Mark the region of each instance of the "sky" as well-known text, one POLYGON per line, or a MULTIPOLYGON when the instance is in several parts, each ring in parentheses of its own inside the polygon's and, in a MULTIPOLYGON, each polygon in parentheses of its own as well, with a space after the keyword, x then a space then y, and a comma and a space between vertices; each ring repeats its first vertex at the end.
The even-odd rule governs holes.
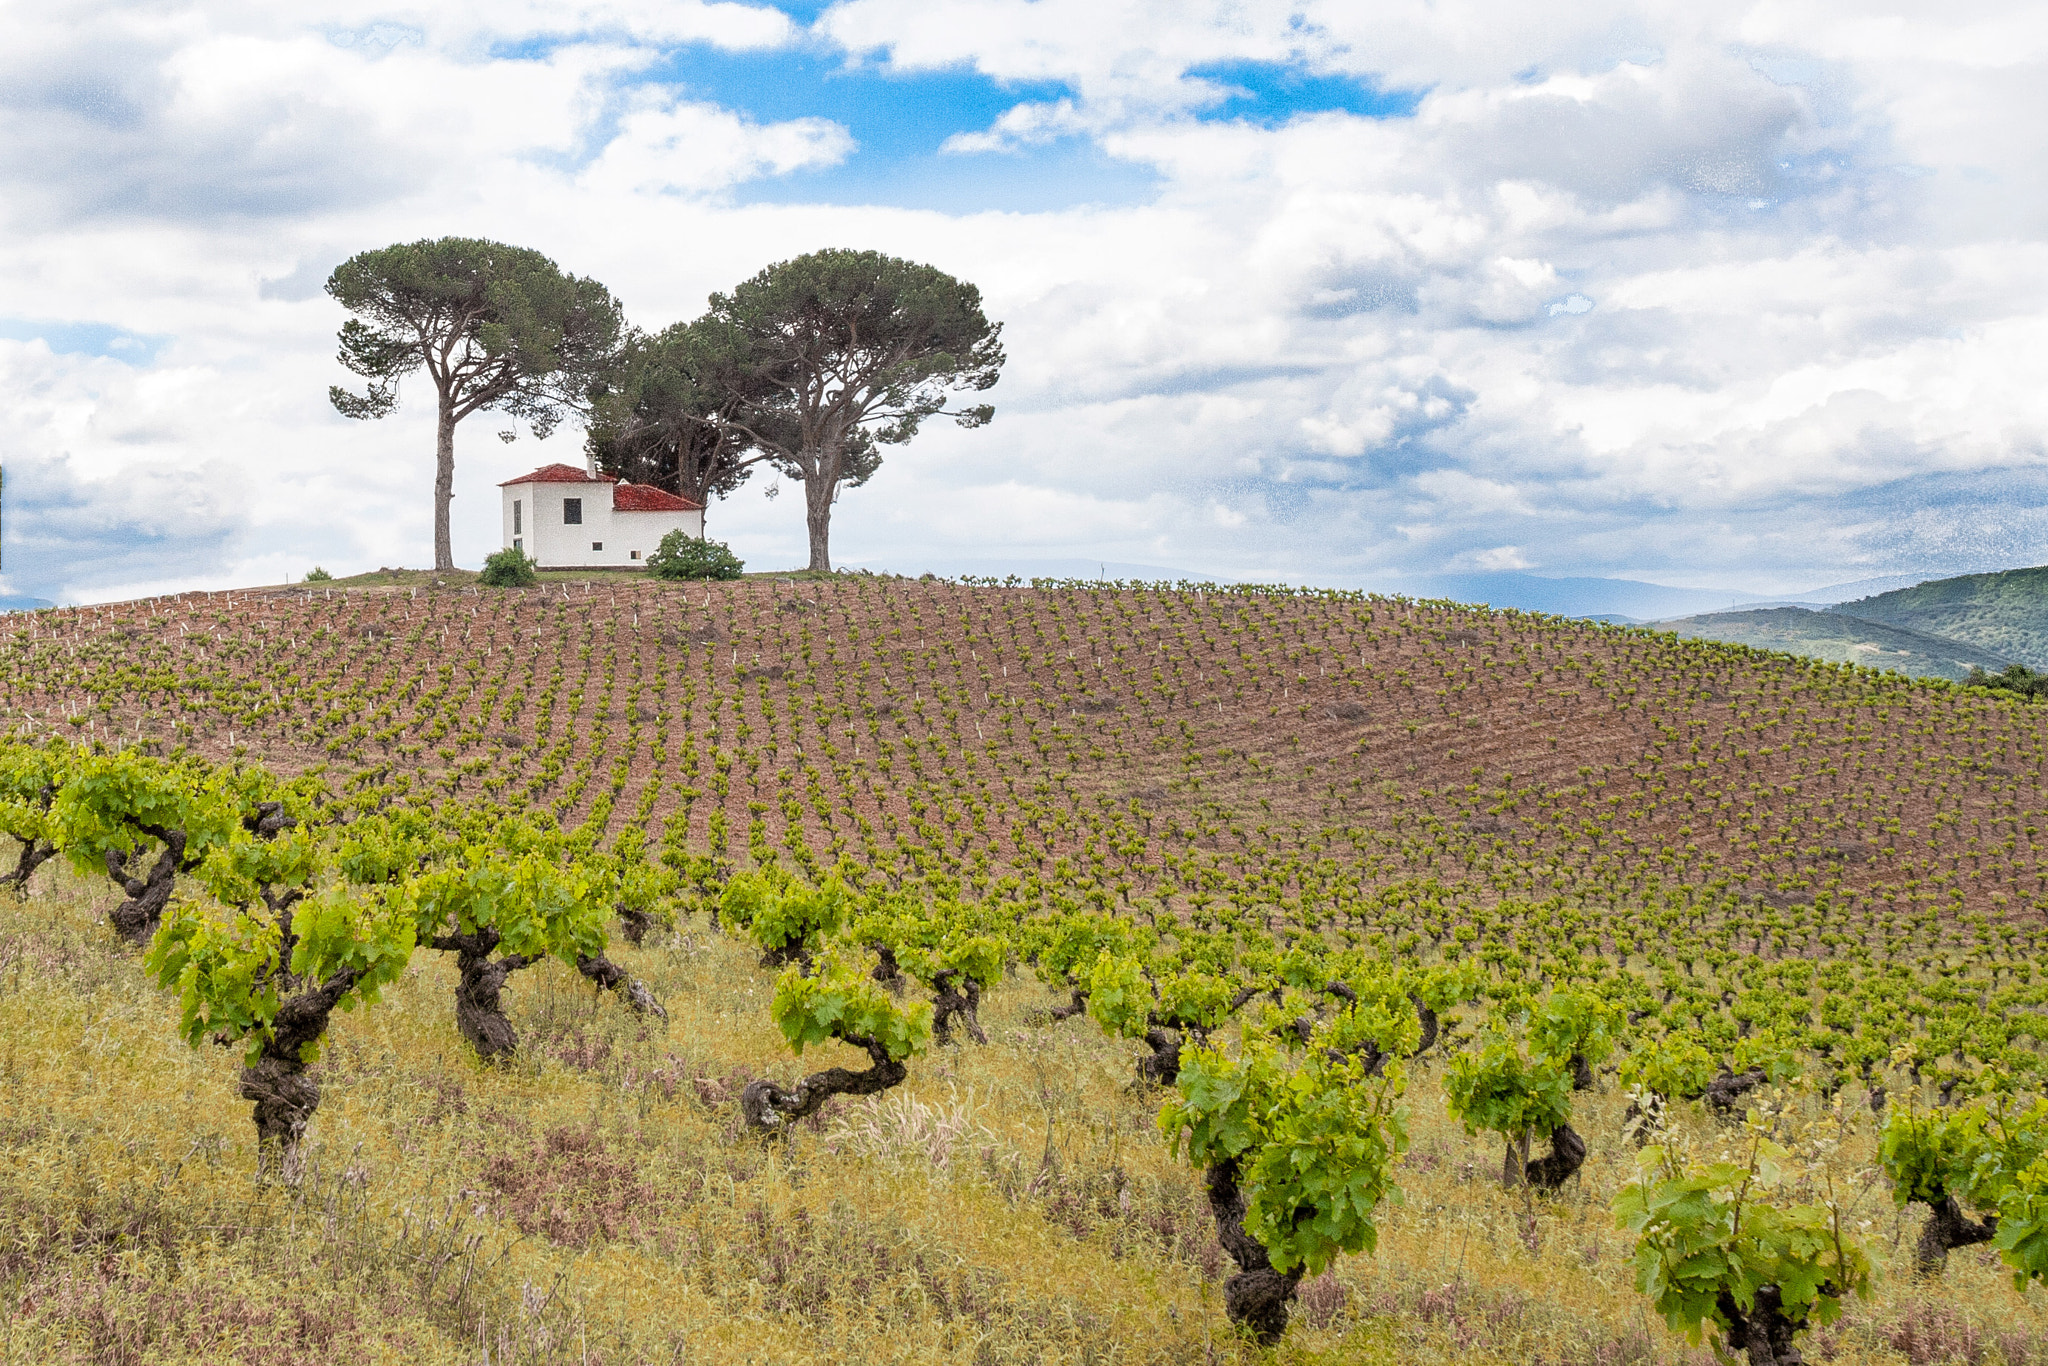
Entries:
MULTIPOLYGON (((412 383, 390 419, 350 422, 328 404, 341 311, 321 285, 354 252, 448 234, 526 245, 611 288, 637 327, 662 328, 769 264, 824 247, 870 248, 936 266, 978 286, 1009 354, 986 429, 932 424, 835 510, 834 560, 907 572, 1096 562, 1249 579, 1394 589, 1433 576, 1612 578, 1770 595, 1883 576, 2048 563, 2048 24, 2026 3, 1509 3, 1505 0, 846 0, 833 4, 618 0, 415 3, 0 3, 0 460, 5 467, 3 593, 77 602, 431 563, 432 393, 412 383)), ((499 542, 498 482, 582 451, 573 422, 546 439, 487 412, 457 433, 456 559, 472 567, 499 542)), ((805 560, 801 496, 766 473, 709 510, 708 527, 758 569, 805 560)))

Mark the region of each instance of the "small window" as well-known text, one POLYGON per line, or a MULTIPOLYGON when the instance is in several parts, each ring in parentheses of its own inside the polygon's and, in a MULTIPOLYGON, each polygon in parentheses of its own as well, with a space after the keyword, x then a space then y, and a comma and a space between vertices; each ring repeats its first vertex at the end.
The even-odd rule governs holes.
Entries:
POLYGON ((516 536, 523 532, 523 507, 522 500, 513 500, 513 531, 516 536))
POLYGON ((636 561, 640 559, 640 553, 637 549, 629 552, 629 558, 636 561))
POLYGON ((603 543, 594 541, 590 544, 593 551, 603 551, 603 543))
POLYGON ((515 537, 512 543, 512 547, 515 551, 519 551, 523 552, 523 542, 521 538, 515 537))
POLYGON ((565 525, 582 525, 582 500, 578 498, 564 498, 563 503, 563 521, 565 525))

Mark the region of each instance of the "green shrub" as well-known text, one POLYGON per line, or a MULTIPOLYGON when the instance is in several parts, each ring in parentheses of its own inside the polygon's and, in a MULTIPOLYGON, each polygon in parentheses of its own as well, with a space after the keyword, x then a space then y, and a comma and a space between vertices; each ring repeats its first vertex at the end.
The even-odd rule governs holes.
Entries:
POLYGON ((505 548, 486 557, 479 581, 486 586, 503 587, 520 587, 536 584, 535 562, 525 556, 521 549, 505 548))
POLYGON ((709 579, 734 580, 741 577, 744 565, 724 544, 690 536, 680 528, 668 532, 646 562, 648 571, 656 577, 669 580, 709 579))
POLYGON ((330 582, 333 576, 323 568, 317 566, 305 575, 304 581, 310 583, 330 582))

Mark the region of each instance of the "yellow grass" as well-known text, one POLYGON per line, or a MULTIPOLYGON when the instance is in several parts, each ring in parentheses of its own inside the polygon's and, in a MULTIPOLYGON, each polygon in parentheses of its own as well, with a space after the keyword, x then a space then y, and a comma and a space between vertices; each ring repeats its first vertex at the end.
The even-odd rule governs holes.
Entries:
MULTIPOLYGON (((1284 1345, 1268 1355, 1234 1341, 1221 1312, 1222 1259, 1194 1173, 1170 1161, 1152 1123, 1158 1096, 1132 1088, 1133 1045, 1108 1040, 1085 1021, 1032 1023, 1045 994, 1025 974, 983 1005, 991 1042, 915 1060, 907 1085, 870 1103, 844 1104, 779 1146, 741 1132, 734 1096, 746 1077, 856 1059, 789 1056, 766 1014, 771 981, 746 947, 696 925, 616 957, 668 1003, 667 1029, 649 1028, 557 964, 520 973, 507 993, 523 1056, 497 1071, 480 1068, 453 1027, 451 966, 426 952, 378 1007, 339 1018, 324 1056, 308 1179, 296 1190, 256 1187, 249 1107, 236 1095, 234 1053, 177 1041, 174 1005, 95 916, 106 892, 46 868, 28 903, 0 905, 0 1337, 8 1363, 906 1363, 1461 1362, 1634 1363, 1711 1360, 1648 1318, 1606 1204, 1632 1168, 1613 1083, 1578 1104, 1591 1155, 1580 1180, 1554 1200, 1501 1192, 1496 1149, 1446 1120, 1435 1075, 1419 1066, 1410 1084, 1412 1150, 1376 1256, 1351 1258, 1305 1291, 1284 1345)), ((1841 1362, 2048 1362, 2048 1314, 1976 1249, 1961 1252, 1940 1284, 1914 1283, 1906 1265, 1919 1214, 1899 1215, 1867 1169, 1873 1119, 1857 1108, 1835 1174, 1858 1185, 1880 1287, 1819 1345, 1841 1362)), ((1687 1140, 1710 1148, 1739 1136, 1690 1110, 1675 1121, 1687 1140)))

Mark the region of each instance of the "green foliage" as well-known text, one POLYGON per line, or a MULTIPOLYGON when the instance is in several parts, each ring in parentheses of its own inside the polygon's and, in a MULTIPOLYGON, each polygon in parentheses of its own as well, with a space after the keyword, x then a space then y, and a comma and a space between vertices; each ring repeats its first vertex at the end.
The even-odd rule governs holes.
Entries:
POLYGON ((223 790, 219 779, 190 767, 152 759, 130 750, 116 753, 76 753, 50 808, 49 827, 65 856, 82 874, 103 875, 108 851, 127 856, 161 841, 163 835, 178 829, 186 833, 185 861, 198 862, 208 850, 227 842, 239 829, 239 803, 223 790))
POLYGON ((1567 1062, 1577 1055, 1590 1066, 1599 1066, 1611 1053, 1623 1019, 1621 1010, 1583 991, 1566 990, 1553 993, 1533 1011, 1527 1028, 1531 1052, 1556 1062, 1567 1062))
POLYGON ((1995 1212, 1999 1220, 1993 1245, 2014 1273, 2016 1285, 2023 1289, 2029 1280, 2048 1280, 2048 1099, 2037 1098, 2025 1107, 2005 1096, 1947 1109, 1923 1111, 1903 1106, 1892 1110, 1880 1134, 1878 1156, 1900 1206, 1916 1201, 1931 1205, 1952 1196, 1963 1208, 1995 1212))
POLYGON ((1998 1206, 1999 1226, 1992 1244, 2013 1272, 2016 1287, 2023 1290, 2032 1281, 2048 1282, 2048 1155, 2043 1155, 2015 1173, 1998 1206))
POLYGON ((1406 1081, 1398 1063, 1378 1077, 1367 1076, 1361 1060, 1330 1061, 1319 1038, 1299 1066, 1292 1066, 1273 1039, 1254 1033, 1234 1057, 1218 1047, 1198 1046, 1184 1053, 1175 1092, 1163 1105, 1157 1121, 1173 1152, 1202 1169, 1234 1161, 1247 1201, 1245 1230, 1266 1248, 1276 1269, 1319 1275, 1340 1252, 1373 1251, 1377 1237, 1376 1212, 1383 1201, 1399 1196, 1392 1178, 1393 1163, 1406 1148, 1405 1112, 1396 1104, 1406 1081))
POLYGON ((1867 1293, 1871 1270, 1866 1256, 1843 1229, 1840 1209, 1831 1205, 1770 1203, 1764 1195, 1784 1182, 1786 1153, 1759 1135, 1747 1166, 1720 1162, 1689 1170, 1665 1147, 1647 1146, 1638 1156, 1639 1176, 1614 1198, 1618 1226, 1636 1236, 1636 1283, 1668 1325, 1697 1345, 1710 1325, 1725 1336, 1731 1325, 1719 1302, 1725 1293, 1745 1315, 1754 1308, 1761 1288, 1776 1285, 1782 1297, 1782 1312, 1795 1329, 1828 1324, 1840 1316, 1840 1299, 1851 1292, 1867 1293))
POLYGON ((1469 1132, 1493 1131, 1515 1142, 1526 1135, 1545 1136, 1571 1119, 1571 1078, 1558 1060, 1540 1054, 1526 1060, 1513 1040, 1497 1036, 1487 1041, 1478 1052, 1461 1053, 1453 1057, 1444 1082, 1447 1106, 1452 1117, 1463 1123, 1469 1132))
POLYGON ((1141 961, 1133 957, 1104 954, 1095 961, 1085 977, 1088 1015, 1112 1035, 1129 1038, 1141 1037, 1149 1026, 1149 1016, 1155 1004, 1155 997, 1141 961))
POLYGON ((1717 1064, 1713 1054, 1689 1037, 1672 1035, 1637 1046, 1620 1064, 1620 1081, 1627 1088, 1643 1087, 1665 1099, 1700 1096, 1715 1075, 1717 1064))
POLYGON ((727 928, 746 931, 769 954, 815 952, 846 924, 854 905, 848 889, 836 878, 828 878, 821 886, 810 886, 775 868, 741 873, 730 879, 719 899, 719 911, 727 928))
POLYGON ((440 238, 362 252, 337 267, 325 285, 327 293, 354 316, 341 329, 339 358, 345 367, 372 382, 364 396, 333 388, 329 398, 344 417, 381 418, 396 408, 399 378, 425 366, 463 412, 492 407, 528 420, 543 437, 610 363, 623 324, 619 306, 599 282, 562 273, 553 261, 534 251, 478 239, 440 238))
MULTIPOLYGON (((348 972, 352 981, 337 1003, 345 1010, 376 1001, 379 990, 402 973, 415 944, 411 921, 394 907, 333 887, 294 906, 289 921, 292 943, 288 961, 279 963, 285 925, 278 918, 259 912, 230 909, 202 899, 180 899, 168 909, 145 962, 161 984, 179 991, 182 1036, 195 1047, 211 1036, 226 1042, 247 1040, 246 1062, 253 1063, 271 1037, 271 1026, 283 1001, 296 990, 320 986, 348 972)), ((303 1047, 301 1060, 311 1062, 317 1040, 303 1047)))
POLYGON ((462 860, 421 873, 404 884, 399 899, 410 909, 421 942, 443 934, 472 935, 486 929, 498 932, 502 953, 532 956, 551 956, 573 965, 579 957, 601 953, 606 943, 604 925, 610 913, 602 877, 578 865, 564 866, 542 852, 510 854, 488 849, 474 849, 462 860))
POLYGON ((519 549, 508 547, 494 552, 486 557, 478 582, 490 587, 527 587, 539 582, 536 571, 537 561, 529 558, 519 549))
POLYGON ((65 782, 71 761, 68 748, 59 744, 39 745, 0 745, 0 831, 26 843, 53 840, 54 832, 50 809, 57 789, 65 782))
POLYGON ((986 403, 948 410, 950 393, 985 391, 996 383, 1004 359, 998 326, 984 316, 978 289, 934 268, 870 251, 828 249, 771 265, 727 294, 712 295, 706 323, 729 337, 751 386, 739 418, 755 444, 782 473, 809 485, 808 511, 813 521, 813 571, 831 568, 822 557, 824 526, 836 487, 863 484, 881 464, 880 446, 912 440, 923 421, 942 414, 973 428, 993 420, 993 408, 986 403))
POLYGON ((324 583, 332 581, 333 575, 322 567, 316 566, 304 576, 304 582, 311 583, 324 583))
POLYGON ((1973 666, 1964 682, 1968 686, 2007 692, 2032 700, 2048 696, 2048 673, 2038 673, 2021 664, 2012 664, 1995 674, 1988 673, 1980 667, 1973 666))
POLYGON ((771 1015, 794 1051, 801 1056, 806 1047, 835 1038, 844 1041, 874 1040, 894 1060, 901 1061, 924 1051, 930 1043, 933 1011, 929 1004, 919 1002, 900 1007, 866 972, 845 962, 836 951, 820 955, 813 973, 807 973, 798 965, 791 965, 778 977, 771 1015))
POLYGON ((691 535, 679 527, 665 533, 657 549, 648 556, 646 562, 648 573, 665 580, 737 580, 742 576, 744 565, 725 544, 691 535))
POLYGON ((672 325, 656 335, 629 334, 616 364, 594 400, 587 424, 586 448, 600 470, 635 482, 661 486, 702 504, 735 491, 749 476, 752 466, 764 459, 734 422, 765 389, 766 378, 747 371, 743 346, 730 328, 709 317, 672 325))

